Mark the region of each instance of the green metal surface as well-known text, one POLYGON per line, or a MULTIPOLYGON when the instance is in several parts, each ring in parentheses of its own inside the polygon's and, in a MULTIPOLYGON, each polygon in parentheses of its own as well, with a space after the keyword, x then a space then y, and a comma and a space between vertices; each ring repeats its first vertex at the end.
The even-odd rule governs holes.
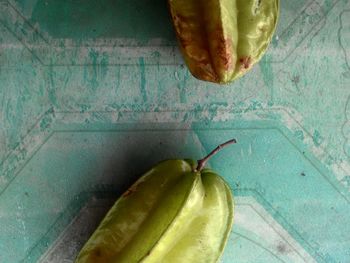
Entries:
POLYGON ((210 160, 210 166, 223 175, 234 191, 236 207, 235 225, 221 262, 350 262, 350 89, 350 0, 313 0, 281 1, 280 22, 272 44, 262 61, 247 75, 232 84, 223 87, 193 79, 184 65, 176 44, 165 0, 132 1, 30 0, 26 1, 0 0, 0 262, 72 262, 77 253, 115 199, 138 177, 160 160, 170 158, 199 158, 224 140, 234 137, 239 142, 210 160))

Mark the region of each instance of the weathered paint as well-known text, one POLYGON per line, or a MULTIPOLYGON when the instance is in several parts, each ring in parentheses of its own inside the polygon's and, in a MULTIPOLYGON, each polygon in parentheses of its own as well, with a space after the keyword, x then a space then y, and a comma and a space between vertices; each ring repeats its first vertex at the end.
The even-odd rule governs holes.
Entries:
POLYGON ((239 218, 250 217, 251 225, 238 220, 222 262, 231 262, 232 258, 256 262, 252 249, 261 255, 260 262, 311 262, 310 257, 319 262, 346 262, 349 258, 349 234, 350 143, 350 65, 349 28, 350 4, 348 0, 318 1, 282 1, 280 22, 273 42, 265 57, 242 79, 224 87, 195 80, 188 72, 177 48, 165 1, 156 0, 138 1, 28 1, 0 0, 0 256, 0 262, 36 262, 40 258, 45 262, 62 262, 73 258, 100 218, 93 211, 103 214, 112 202, 134 179, 161 159, 175 157, 198 158, 225 138, 237 137, 238 143, 231 152, 213 158, 211 165, 225 177, 240 199, 239 204, 246 207, 237 214, 239 218), (85 222, 80 230, 82 235, 73 235, 70 227, 73 222, 85 222), (276 237, 276 244, 266 239, 263 233, 276 237), (109 199, 97 205, 91 203, 109 199), (255 226, 263 227, 260 233, 255 226))

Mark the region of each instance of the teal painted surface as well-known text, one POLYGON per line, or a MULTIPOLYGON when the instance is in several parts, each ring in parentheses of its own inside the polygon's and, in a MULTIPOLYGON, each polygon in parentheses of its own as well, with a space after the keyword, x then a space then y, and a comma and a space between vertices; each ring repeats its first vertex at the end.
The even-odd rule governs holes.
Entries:
POLYGON ((318 1, 282 1, 280 24, 270 49, 259 64, 243 78, 225 87, 198 81, 189 74, 178 51, 165 2, 158 0, 136 1, 28 1, 0 0, 0 262, 72 262, 77 252, 111 204, 128 185, 158 161, 167 158, 199 158, 225 139, 236 137, 239 143, 212 159, 210 165, 224 176, 234 190, 236 203, 236 224, 221 262, 349 262, 350 232, 350 143, 350 4, 348 0, 318 1))

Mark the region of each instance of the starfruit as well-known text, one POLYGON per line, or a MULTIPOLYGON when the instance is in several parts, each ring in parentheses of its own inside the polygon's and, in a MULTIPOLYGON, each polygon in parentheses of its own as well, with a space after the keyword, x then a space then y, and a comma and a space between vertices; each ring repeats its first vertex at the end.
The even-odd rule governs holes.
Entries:
POLYGON ((102 221, 97 229, 81 250, 75 262, 80 263, 204 263, 216 262, 222 253, 233 223, 233 202, 231 190, 222 178, 210 169, 202 169, 209 157, 216 153, 221 147, 236 142, 232 140, 213 150, 208 156, 197 163, 191 160, 168 160, 161 162, 146 173, 129 188, 116 202, 102 221))
POLYGON ((243 75, 257 63, 265 52, 272 38, 276 27, 279 14, 279 0, 168 0, 171 15, 180 47, 185 61, 192 75, 199 79, 222 84, 230 82, 243 75))

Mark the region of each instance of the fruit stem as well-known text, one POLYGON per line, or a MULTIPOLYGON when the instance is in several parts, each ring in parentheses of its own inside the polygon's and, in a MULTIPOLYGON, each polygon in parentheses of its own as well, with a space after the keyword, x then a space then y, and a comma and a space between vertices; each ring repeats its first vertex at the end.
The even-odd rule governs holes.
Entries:
POLYGON ((217 153, 223 148, 231 144, 235 144, 237 141, 234 139, 232 139, 228 141, 224 143, 223 143, 218 146, 213 150, 205 157, 202 159, 197 161, 198 164, 196 169, 195 170, 196 172, 200 172, 204 167, 209 159, 214 155, 217 153))

